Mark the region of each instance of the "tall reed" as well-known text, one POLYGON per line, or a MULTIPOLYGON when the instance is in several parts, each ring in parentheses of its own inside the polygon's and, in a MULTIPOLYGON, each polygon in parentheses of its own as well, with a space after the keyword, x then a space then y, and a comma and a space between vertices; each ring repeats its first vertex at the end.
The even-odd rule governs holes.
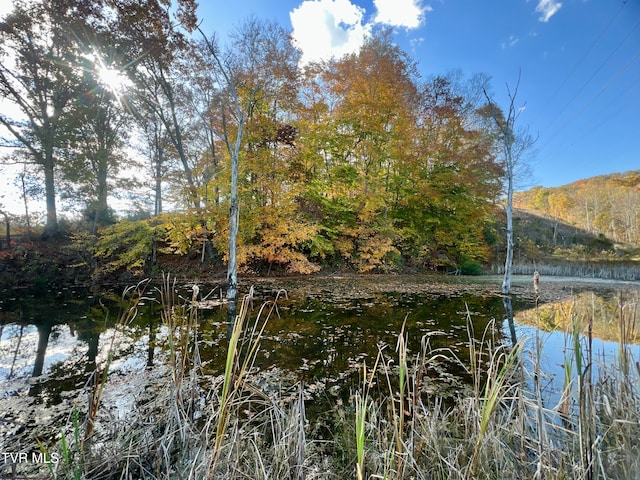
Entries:
MULTIPOLYGON (((620 299, 618 316, 620 339, 617 361, 600 360, 594 349, 591 325, 596 321, 596 305, 585 315, 572 308, 560 312, 572 321, 564 339, 563 370, 556 397, 549 393, 551 381, 543 360, 547 336, 538 331, 533 338, 520 338, 511 347, 503 341, 498 324, 492 321, 477 338, 470 312, 466 312, 469 360, 462 363, 450 349, 431 349, 430 334, 422 337, 419 352, 410 352, 406 323, 398 333, 395 350, 382 345, 372 369, 364 363, 352 406, 335 405, 336 427, 335 438, 344 438, 348 448, 341 449, 338 440, 314 439, 304 405, 310 399, 302 381, 290 399, 266 390, 258 384, 256 363, 268 319, 277 313, 275 301, 263 304, 256 312, 251 307, 253 289, 243 299, 227 347, 224 373, 214 378, 205 374, 199 358, 198 311, 193 307, 199 290, 193 289, 191 299, 175 300, 175 284, 166 276, 162 296, 167 348, 166 382, 153 400, 135 407, 125 430, 110 440, 121 455, 102 464, 82 464, 81 458, 56 472, 58 478, 138 478, 148 480, 176 478, 191 479, 338 479, 342 478, 399 480, 410 479, 561 479, 596 480, 616 478, 640 478, 640 365, 626 341, 634 337, 637 306, 620 299), (434 373, 445 370, 453 363, 466 368, 471 384, 461 385, 452 397, 444 398, 434 373)), ((64 438, 62 447, 70 459, 78 458, 71 445, 80 443, 81 428, 64 438)), ((96 409, 96 420, 106 412, 96 409)), ((100 388, 109 389, 107 379, 100 388)))

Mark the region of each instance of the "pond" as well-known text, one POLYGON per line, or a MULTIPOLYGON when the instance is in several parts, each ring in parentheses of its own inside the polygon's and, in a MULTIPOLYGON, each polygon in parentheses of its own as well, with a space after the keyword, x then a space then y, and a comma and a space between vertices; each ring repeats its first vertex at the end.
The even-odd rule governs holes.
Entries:
MULTIPOLYGON (((430 352, 447 352, 433 365, 431 393, 446 397, 460 391, 467 381, 470 336, 479 342, 482 338, 509 344, 521 337, 543 336, 547 345, 543 349, 550 385, 564 374, 560 369, 566 350, 566 318, 588 317, 580 309, 594 311, 592 351, 615 356, 620 314, 616 306, 624 304, 624 316, 630 318, 626 338, 636 343, 640 329, 635 323, 640 286, 637 282, 620 283, 551 278, 542 279, 539 299, 534 293, 531 277, 514 277, 513 286, 514 323, 507 322, 499 277, 415 276, 348 276, 274 279, 256 279, 251 282, 256 292, 249 318, 256 318, 263 302, 279 298, 265 328, 253 370, 265 387, 294 392, 299 381, 304 381, 308 415, 318 415, 329 405, 346 400, 358 383, 362 364, 373 365, 382 350, 392 364, 399 335, 406 336, 409 355, 416 355, 426 341, 430 352)), ((3 292, 0 299, 0 429, 4 448, 11 444, 27 449, 37 435, 39 439, 58 438, 60 425, 68 420, 72 408, 86 409, 88 383, 93 373, 108 364, 109 376, 104 400, 115 415, 125 415, 132 402, 145 401, 135 378, 161 371, 167 360, 167 326, 162 322, 159 289, 148 284, 133 316, 120 292, 93 293, 79 288, 36 294, 19 291, 3 292), (120 320, 126 312, 130 314, 124 325, 120 320)), ((203 372, 216 376, 224 371, 227 329, 218 286, 199 285, 198 308, 198 342, 203 372)), ((175 302, 180 306, 192 298, 193 286, 175 284, 175 302)), ((525 348, 535 348, 530 341, 525 348)))

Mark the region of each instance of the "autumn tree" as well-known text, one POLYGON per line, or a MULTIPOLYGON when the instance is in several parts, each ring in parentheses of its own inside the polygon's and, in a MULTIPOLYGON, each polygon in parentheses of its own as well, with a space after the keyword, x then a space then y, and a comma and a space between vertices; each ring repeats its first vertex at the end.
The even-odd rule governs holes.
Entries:
MULTIPOLYGON (((108 204, 108 198, 118 186, 125 186, 131 182, 116 178, 117 173, 126 163, 129 168, 133 167, 131 161, 125 162, 124 148, 128 136, 127 127, 131 126, 132 119, 118 97, 125 91, 114 92, 99 75, 104 60, 96 47, 92 58, 85 59, 86 66, 83 82, 83 94, 78 98, 73 132, 67 159, 61 167, 63 178, 71 184, 65 190, 65 196, 72 197, 84 205, 86 218, 92 223, 92 231, 96 231, 98 225, 110 224, 115 220, 108 204)), ((104 39, 100 44, 105 45, 104 39)))
POLYGON ((299 206, 316 219, 319 229, 312 246, 317 255, 342 259, 362 271, 386 270, 405 260, 433 268, 455 268, 461 264, 486 260, 487 256, 483 227, 499 188, 500 170, 478 115, 486 78, 473 77, 467 82, 453 75, 437 77, 422 84, 411 59, 392 43, 386 32, 381 32, 368 41, 357 54, 308 67, 301 98, 300 144, 304 147, 299 161, 308 183, 299 206))
POLYGON ((416 153, 403 168, 403 175, 399 176, 397 216, 403 239, 403 250, 409 252, 423 265, 433 268, 459 268, 468 269, 486 260, 488 255, 484 234, 485 219, 489 216, 493 202, 499 191, 500 168, 496 163, 491 144, 486 137, 478 111, 481 107, 478 92, 487 81, 484 77, 471 77, 468 81, 452 74, 445 76, 436 76, 423 84, 420 93, 413 148, 416 153))
POLYGON ((243 161, 240 170, 239 196, 244 214, 242 220, 247 228, 241 229, 242 238, 251 248, 242 248, 246 261, 258 265, 265 264, 282 266, 291 272, 308 273, 317 269, 300 250, 314 232, 314 228, 298 213, 296 199, 304 186, 297 171, 299 129, 296 125, 296 110, 299 88, 298 51, 292 46, 288 32, 276 24, 250 19, 232 39, 234 46, 242 56, 237 75, 239 90, 244 98, 252 98, 246 117, 244 137, 243 161))
POLYGON ((89 24, 101 15, 101 2, 79 0, 71 1, 54 0, 45 2, 29 2, 18 0, 14 5, 13 11, 0 22, 0 95, 12 105, 13 113, 0 113, 0 123, 9 133, 9 138, 5 138, 5 143, 13 147, 28 150, 32 162, 43 169, 47 215, 44 237, 54 236, 58 231, 56 200, 56 168, 59 163, 61 151, 67 147, 74 109, 74 101, 82 92, 82 42, 87 39, 86 33, 90 29, 89 24))
POLYGON ((382 32, 367 41, 359 52, 309 68, 307 72, 304 103, 305 129, 301 128, 301 142, 307 149, 302 158, 313 170, 313 181, 304 196, 304 207, 318 218, 320 237, 315 240, 318 251, 335 254, 356 265, 360 271, 369 271, 388 263, 399 252, 395 246, 396 234, 390 213, 394 200, 392 192, 399 165, 414 151, 412 144, 416 96, 416 68, 405 54, 390 41, 389 32, 382 32), (327 244, 333 244, 333 248, 327 251, 327 244))
POLYGON ((536 187, 526 191, 516 193, 514 200, 516 206, 544 216, 548 216, 598 235, 605 235, 615 241, 636 246, 640 244, 640 170, 631 171, 583 179, 563 186, 550 188, 536 187))
MULTIPOLYGON (((135 85, 135 91, 139 106, 161 122, 182 169, 186 186, 186 204, 200 211, 201 201, 198 189, 199 183, 193 171, 193 159, 195 152, 190 150, 189 133, 192 127, 191 114, 184 106, 182 99, 185 95, 183 83, 181 79, 183 70, 189 62, 193 45, 182 27, 190 31, 195 28, 196 21, 195 12, 196 4, 191 0, 178 0, 176 12, 172 13, 171 2, 166 0, 147 0, 143 1, 119 0, 113 3, 117 13, 113 27, 118 34, 119 49, 123 58, 123 67, 135 85)), ((138 115, 140 123, 148 121, 148 115, 138 115)))

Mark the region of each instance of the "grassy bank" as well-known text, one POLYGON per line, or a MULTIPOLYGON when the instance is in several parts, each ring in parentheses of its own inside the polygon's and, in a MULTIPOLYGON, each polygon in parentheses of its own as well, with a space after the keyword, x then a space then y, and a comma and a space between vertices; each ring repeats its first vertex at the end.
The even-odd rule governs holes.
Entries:
MULTIPOLYGON (((568 479, 638 478, 640 474, 640 368, 626 343, 637 319, 637 305, 621 307, 618 318, 619 354, 617 362, 594 368, 598 356, 592 351, 590 334, 596 312, 568 311, 564 368, 566 375, 560 391, 551 396, 540 359, 545 346, 542 337, 525 339, 507 346, 496 328, 487 328, 481 341, 470 340, 470 358, 464 361, 472 382, 452 400, 442 401, 427 372, 443 357, 452 358, 453 352, 430 349, 429 336, 423 338, 421 352, 407 352, 405 332, 399 334, 396 345, 383 346, 372 365, 363 364, 360 385, 354 385, 349 401, 336 403, 321 420, 306 417, 309 391, 301 384, 293 394, 278 389, 278 379, 264 379, 253 365, 265 322, 278 313, 273 302, 251 309, 251 293, 244 298, 237 321, 229 337, 225 375, 211 377, 204 375, 199 354, 197 309, 173 297, 174 285, 166 278, 163 290, 163 330, 168 348, 161 377, 141 388, 137 400, 117 415, 106 407, 104 399, 109 392, 108 359, 96 373, 88 406, 71 413, 60 442, 41 447, 61 460, 48 471, 53 478, 218 479, 409 479, 529 478, 568 479)), ((135 302, 121 317, 124 324, 135 314, 135 302)))

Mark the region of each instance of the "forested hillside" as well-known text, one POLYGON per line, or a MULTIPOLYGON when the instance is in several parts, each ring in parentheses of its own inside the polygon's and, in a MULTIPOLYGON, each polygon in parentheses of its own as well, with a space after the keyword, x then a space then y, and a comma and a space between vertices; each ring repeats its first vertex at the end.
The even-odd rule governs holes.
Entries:
POLYGON ((524 192, 518 192, 514 198, 514 205, 518 208, 551 219, 555 219, 595 235, 601 235, 619 244, 636 247, 640 246, 640 170, 599 176, 581 180, 567 185, 553 188, 536 187, 524 192))

